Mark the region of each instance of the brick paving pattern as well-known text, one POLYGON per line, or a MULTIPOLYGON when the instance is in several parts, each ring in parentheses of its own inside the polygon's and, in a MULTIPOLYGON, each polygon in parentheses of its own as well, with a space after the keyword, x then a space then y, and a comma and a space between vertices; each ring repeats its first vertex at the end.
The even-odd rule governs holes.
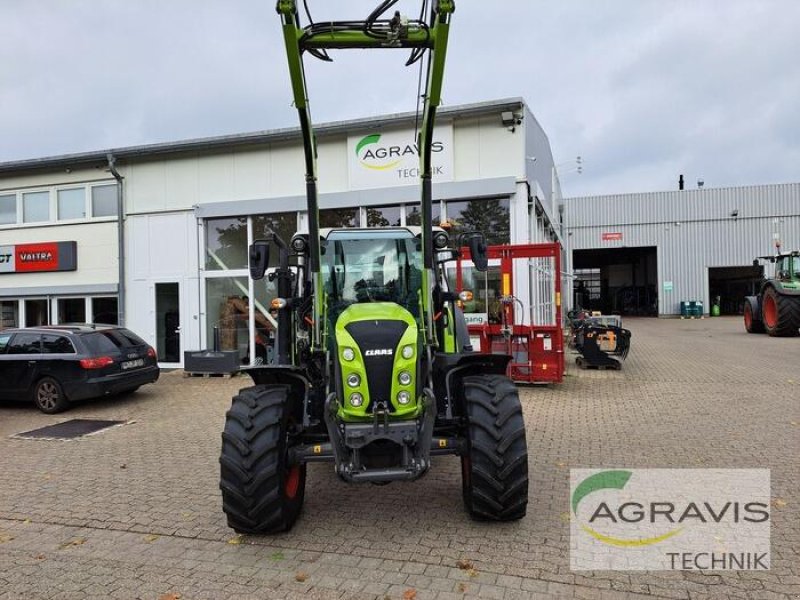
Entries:
POLYGON ((454 599, 465 598, 591 598, 760 599, 800 597, 800 483, 800 340, 746 335, 738 318, 694 320, 625 320, 633 332, 632 351, 621 371, 579 371, 571 363, 563 386, 522 388, 530 458, 531 487, 528 517, 520 522, 500 525, 471 522, 462 508, 459 463, 455 457, 440 457, 422 481, 380 487, 344 485, 326 464, 310 465, 304 513, 291 533, 274 536, 237 536, 225 524, 218 487, 220 433, 231 396, 250 379, 186 379, 178 372, 166 373, 159 382, 125 398, 81 404, 63 415, 47 416, 24 404, 0 404, 0 599, 13 598, 379 598, 454 599), (568 478, 570 467, 707 467, 770 468, 772 481, 772 570, 762 572, 572 572, 569 568, 568 478), (70 418, 120 419, 128 424, 75 441, 14 440, 13 434, 70 418))

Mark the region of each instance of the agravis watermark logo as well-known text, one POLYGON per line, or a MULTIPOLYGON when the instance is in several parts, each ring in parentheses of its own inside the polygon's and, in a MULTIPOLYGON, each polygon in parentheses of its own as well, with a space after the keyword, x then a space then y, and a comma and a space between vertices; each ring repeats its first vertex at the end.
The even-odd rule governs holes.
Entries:
POLYGON ((770 514, 769 509, 769 471, 749 469, 610 469, 602 470, 572 469, 571 476, 570 509, 571 535, 571 565, 573 569, 656 570, 694 569, 703 570, 749 570, 769 568, 770 514))

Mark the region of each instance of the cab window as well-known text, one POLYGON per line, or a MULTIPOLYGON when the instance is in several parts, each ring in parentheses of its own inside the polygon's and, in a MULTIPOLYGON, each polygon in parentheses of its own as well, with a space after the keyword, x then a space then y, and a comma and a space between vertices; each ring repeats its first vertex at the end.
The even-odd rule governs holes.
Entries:
POLYGON ((11 334, 0 334, 0 354, 4 353, 8 345, 8 343, 11 337, 11 334))

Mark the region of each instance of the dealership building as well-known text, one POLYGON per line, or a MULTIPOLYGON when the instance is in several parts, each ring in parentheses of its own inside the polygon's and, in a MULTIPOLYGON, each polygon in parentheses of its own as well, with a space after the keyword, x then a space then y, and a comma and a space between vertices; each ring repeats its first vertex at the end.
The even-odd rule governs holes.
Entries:
MULTIPOLYGON (((269 282, 248 279, 247 245, 271 229, 287 240, 297 231, 307 230, 303 155, 299 128, 277 130, 0 163, 0 327, 81 322, 124 323, 156 347, 162 367, 182 367, 184 351, 216 347, 237 350, 244 365, 258 361, 257 338, 270 327, 269 302, 276 293, 269 282)), ((441 109, 434 135, 434 222, 447 221, 456 235, 460 230, 481 229, 493 245, 560 241, 564 247, 564 303, 569 309, 576 299, 603 309, 633 314, 676 315, 681 300, 709 301, 718 289, 738 290, 737 285, 760 276, 751 266, 752 257, 770 253, 776 233, 787 247, 800 248, 800 184, 563 199, 547 136, 524 101, 518 97, 441 109)), ((419 224, 418 156, 415 148, 416 114, 406 113, 319 125, 317 129, 321 226, 327 227, 419 224)), ((499 267, 492 265, 484 278, 465 270, 465 280, 477 293, 472 311, 480 316, 501 290, 499 267)), ((537 269, 520 263, 513 273, 515 290, 528 312, 537 269)))

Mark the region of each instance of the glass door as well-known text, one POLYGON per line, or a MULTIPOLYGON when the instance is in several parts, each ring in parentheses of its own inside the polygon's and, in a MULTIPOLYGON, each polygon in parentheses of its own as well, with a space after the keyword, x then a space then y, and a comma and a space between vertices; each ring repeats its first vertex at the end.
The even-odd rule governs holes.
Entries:
POLYGON ((180 304, 180 287, 178 282, 163 282, 155 284, 156 349, 160 363, 181 363, 181 344, 180 335, 181 331, 180 304))

